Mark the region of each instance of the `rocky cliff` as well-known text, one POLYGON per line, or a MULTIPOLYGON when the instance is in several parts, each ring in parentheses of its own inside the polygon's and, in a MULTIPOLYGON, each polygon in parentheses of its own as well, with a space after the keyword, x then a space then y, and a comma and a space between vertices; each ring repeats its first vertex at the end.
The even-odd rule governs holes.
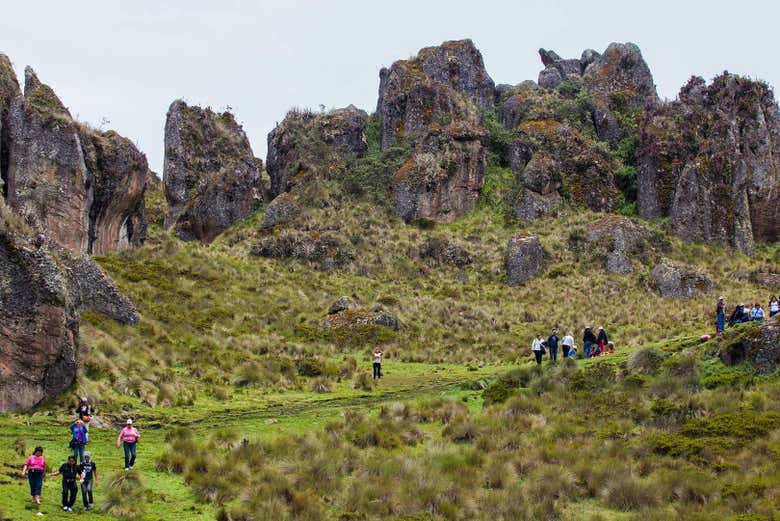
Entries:
POLYGON ((79 313, 85 309, 97 312, 124 324, 137 324, 138 316, 131 303, 119 293, 113 282, 103 274, 94 262, 85 257, 76 257, 54 244, 48 244, 43 236, 33 237, 35 232, 7 209, 3 209, 0 215, 0 412, 29 409, 67 389, 73 383, 76 373, 79 324, 79 313))
POLYGON ((690 241, 712 241, 730 245, 744 253, 753 253, 755 240, 776 242, 780 237, 780 125, 777 104, 770 89, 766 84, 725 72, 707 85, 702 78, 694 77, 682 88, 676 101, 659 105, 646 113, 641 125, 641 138, 638 153, 638 206, 640 214, 647 218, 670 216, 675 230, 683 239, 690 241))
POLYGON ((165 129, 165 152, 163 182, 168 208, 164 227, 173 229, 175 235, 184 240, 198 240, 209 243, 230 226, 249 217, 262 204, 261 160, 255 157, 245 133, 229 111, 219 114, 208 108, 187 105, 183 100, 175 100, 168 111, 165 129))

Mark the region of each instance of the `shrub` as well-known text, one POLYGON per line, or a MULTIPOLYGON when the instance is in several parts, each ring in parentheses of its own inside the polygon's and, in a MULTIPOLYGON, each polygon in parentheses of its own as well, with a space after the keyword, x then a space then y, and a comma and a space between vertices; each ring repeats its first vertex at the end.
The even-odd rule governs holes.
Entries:
POLYGON ((135 520, 143 517, 146 511, 146 494, 144 484, 138 471, 132 470, 110 476, 107 482, 102 510, 110 516, 123 520, 135 520))
POLYGON ((606 482, 602 495, 604 502, 610 507, 621 510, 635 510, 640 508, 653 506, 657 503, 658 499, 652 484, 643 481, 631 474, 625 474, 616 476, 606 482))
POLYGON ((635 351, 630 354, 627 362, 627 366, 630 371, 638 373, 642 375, 654 375, 663 361, 662 355, 655 348, 643 348, 635 351))

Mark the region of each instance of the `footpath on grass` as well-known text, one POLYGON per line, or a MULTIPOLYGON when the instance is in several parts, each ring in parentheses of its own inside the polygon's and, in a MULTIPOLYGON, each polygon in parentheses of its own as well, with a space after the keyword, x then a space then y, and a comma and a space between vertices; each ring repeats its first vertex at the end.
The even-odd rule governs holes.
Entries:
MULTIPOLYGON (((254 439, 316 430, 339 416, 347 409, 376 410, 385 402, 408 401, 458 393, 460 389, 479 388, 485 382, 509 370, 513 366, 495 366, 475 367, 443 364, 388 363, 385 377, 371 390, 353 389, 349 381, 337 382, 329 393, 299 390, 278 393, 249 389, 237 393, 228 400, 219 402, 205 397, 192 406, 180 407, 141 408, 102 418, 118 425, 125 415, 134 416, 142 437, 139 443, 136 470, 142 477, 147 493, 147 519, 187 521, 214 519, 215 513, 210 505, 198 503, 180 475, 156 471, 156 462, 166 448, 166 435, 176 428, 192 429, 205 434, 214 429, 231 429, 243 438, 254 439)), ((36 445, 43 445, 48 466, 54 471, 68 457, 69 424, 73 419, 69 412, 44 408, 34 413, 0 415, 0 519, 14 521, 34 518, 37 511, 30 503, 28 482, 20 476, 21 464, 36 445)), ((114 518, 99 510, 105 503, 106 485, 112 475, 123 472, 122 451, 115 446, 117 430, 92 427, 88 448, 99 468, 99 478, 95 496, 96 511, 89 513, 96 520, 114 518)), ((42 510, 46 519, 71 519, 73 514, 60 510, 60 477, 45 479, 42 510)), ((81 511, 81 499, 79 495, 76 511, 81 511)))

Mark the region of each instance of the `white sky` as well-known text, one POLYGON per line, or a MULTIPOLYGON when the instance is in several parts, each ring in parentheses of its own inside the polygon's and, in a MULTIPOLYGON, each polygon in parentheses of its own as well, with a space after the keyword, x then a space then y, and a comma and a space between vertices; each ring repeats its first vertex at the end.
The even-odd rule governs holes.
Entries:
POLYGON ((777 85, 780 80, 780 64, 777 59, 780 3, 754 0, 726 1, 655 0, 651 2, 599 0, 491 1, 362 0, 184 1, 120 0, 5 2, 0 3, 0 51, 10 55, 22 82, 24 65, 32 65, 44 83, 50 84, 75 116, 96 126, 106 117, 111 128, 134 140, 148 156, 151 168, 161 174, 165 112, 175 98, 221 110, 230 105, 244 127, 259 158, 266 154, 266 135, 291 107, 340 107, 352 103, 371 112, 375 108, 380 67, 414 54, 421 47, 451 39, 472 38, 483 53, 487 69, 497 84, 535 79, 541 67, 537 48, 555 49, 562 57, 578 57, 585 48, 603 49, 612 41, 633 41, 639 45, 653 73, 660 95, 673 98, 690 75, 697 74, 709 79, 726 69, 777 85))

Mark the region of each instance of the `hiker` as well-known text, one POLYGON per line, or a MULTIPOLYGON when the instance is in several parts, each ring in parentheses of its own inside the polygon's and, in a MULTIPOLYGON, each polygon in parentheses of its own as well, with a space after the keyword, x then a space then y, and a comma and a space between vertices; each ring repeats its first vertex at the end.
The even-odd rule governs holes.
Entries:
POLYGON ((85 427, 88 431, 89 423, 93 414, 93 408, 89 403, 87 397, 82 397, 76 409, 77 419, 81 420, 84 424, 85 427))
POLYGON ((770 300, 768 305, 769 313, 770 318, 780 313, 780 302, 775 295, 771 295, 770 300))
POLYGON ((572 359, 574 359, 576 358, 577 350, 577 346, 573 344, 569 349, 568 353, 568 357, 572 359))
POLYGON ((137 442, 140 437, 138 430, 133 425, 133 420, 129 418, 126 422, 126 426, 121 430, 117 439, 117 447, 122 446, 124 450, 125 466, 125 470, 127 471, 132 469, 136 459, 136 448, 137 442))
POLYGON ((602 326, 599 326, 598 329, 597 343, 599 347, 600 352, 603 353, 605 352, 607 344, 609 341, 606 332, 602 326))
POLYGON ((549 350, 550 356, 550 361, 557 361, 558 344, 560 340, 558 336, 558 329, 554 328, 551 335, 547 338, 546 345, 549 350))
POLYGON ((764 318, 764 311, 761 306, 760 303, 756 302, 751 310, 749 314, 750 321, 755 322, 762 322, 764 318))
POLYGON ((725 301, 723 296, 720 296, 716 308, 716 334, 720 334, 724 331, 725 327, 725 320, 727 309, 725 301))
POLYGON ((91 458, 91 453, 88 451, 84 453, 84 462, 81 466, 81 488, 83 504, 85 510, 93 510, 93 487, 97 485, 97 474, 96 465, 91 458))
POLYGON ((736 306, 730 318, 729 322, 729 326, 732 327, 748 320, 748 319, 744 304, 740 304, 736 306))
POLYGON ((74 452, 74 456, 78 459, 79 463, 83 463, 83 455, 85 446, 88 442, 88 435, 87 430, 82 420, 79 419, 69 426, 72 436, 69 446, 74 452))
POLYGON ((615 354, 615 346, 613 342, 608 342, 607 345, 605 354, 615 354))
POLYGON ((22 469, 22 476, 28 478, 32 500, 37 505, 41 504, 42 487, 45 471, 45 459, 43 456, 43 448, 40 446, 36 446, 32 455, 28 457, 22 469))
POLYGON ((590 327, 586 327, 583 334, 583 350, 585 358, 590 358, 591 354, 591 349, 592 345, 596 344, 597 340, 596 336, 592 331, 590 327))
POLYGON ((377 345, 373 352, 373 380, 379 379, 382 377, 381 368, 381 361, 383 353, 377 345))
POLYGON ((562 343, 562 356, 564 357, 569 356, 569 352, 574 346, 574 340, 571 330, 564 336, 562 343))
POLYGON ((48 474, 51 477, 62 475, 62 509, 65 511, 72 511, 72 507, 75 503, 78 491, 76 481, 80 478, 81 472, 81 467, 77 464, 75 456, 69 456, 67 462, 62 464, 58 471, 48 474))
POLYGON ((540 334, 533 340, 531 349, 534 354, 536 361, 537 365, 541 365, 544 353, 545 353, 544 346, 543 336, 540 334))

